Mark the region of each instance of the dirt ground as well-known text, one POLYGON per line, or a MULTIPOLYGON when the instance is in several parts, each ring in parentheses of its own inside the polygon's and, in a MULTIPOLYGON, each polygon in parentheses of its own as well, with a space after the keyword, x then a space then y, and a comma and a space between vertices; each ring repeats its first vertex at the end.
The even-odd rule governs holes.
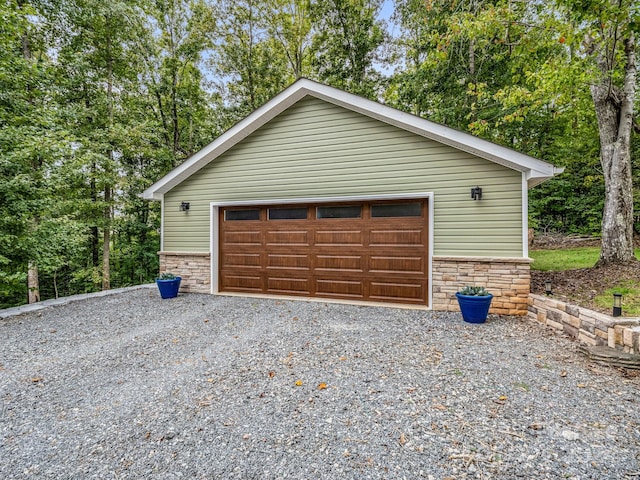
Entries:
MULTIPOLYGON (((551 280, 554 297, 597 311, 610 314, 611 309, 603 309, 596 306, 593 301, 597 295, 623 280, 640 280, 640 261, 628 265, 620 266, 597 267, 560 271, 531 271, 531 293, 545 294, 545 281, 551 280)), ((532 249, 546 249, 573 248, 600 245, 600 239, 596 238, 568 237, 540 237, 535 239, 532 249)))

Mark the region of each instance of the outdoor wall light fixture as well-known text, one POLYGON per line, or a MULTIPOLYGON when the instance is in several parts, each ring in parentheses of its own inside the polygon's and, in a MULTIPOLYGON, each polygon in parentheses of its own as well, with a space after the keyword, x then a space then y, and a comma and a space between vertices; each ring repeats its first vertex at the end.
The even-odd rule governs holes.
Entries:
POLYGON ((480 200, 482 197, 482 188, 478 186, 471 188, 471 198, 474 200, 480 200))
POLYGON ((186 202, 182 201, 180 207, 181 211, 185 211, 184 212, 188 211, 190 207, 190 203, 188 202, 186 202))
POLYGON ((545 281, 545 291, 546 295, 552 295, 552 283, 550 280, 546 280, 548 281, 545 281))
POLYGON ((613 311, 612 316, 614 317, 618 317, 622 315, 622 294, 617 293, 613 293, 613 311))

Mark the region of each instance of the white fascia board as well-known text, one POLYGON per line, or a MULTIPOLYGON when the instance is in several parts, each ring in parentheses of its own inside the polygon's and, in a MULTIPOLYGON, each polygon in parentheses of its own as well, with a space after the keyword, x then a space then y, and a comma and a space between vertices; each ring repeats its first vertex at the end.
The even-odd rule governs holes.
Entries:
POLYGON ((530 187, 562 172, 549 163, 469 134, 401 111, 341 90, 306 79, 300 79, 248 116, 143 192, 143 198, 156 200, 161 199, 162 195, 223 153, 308 94, 312 96, 406 130, 518 171, 526 172, 530 187))

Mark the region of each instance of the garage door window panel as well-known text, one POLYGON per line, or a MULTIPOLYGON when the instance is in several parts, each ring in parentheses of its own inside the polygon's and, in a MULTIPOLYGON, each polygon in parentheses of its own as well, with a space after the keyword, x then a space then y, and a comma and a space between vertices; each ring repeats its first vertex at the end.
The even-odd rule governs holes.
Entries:
POLYGON ((260 220, 260 209, 243 209, 241 210, 225 210, 224 215, 226 221, 241 221, 260 220))
POLYGON ((422 217, 422 206, 421 202, 413 202, 411 203, 403 203, 377 204, 371 205, 371 218, 377 218, 402 217, 422 217))
POLYGON ((285 208, 268 208, 268 220, 304 220, 308 219, 308 208, 304 207, 289 207, 285 208))
POLYGON ((347 206, 320 206, 316 207, 316 215, 317 219, 329 219, 352 218, 362 218, 362 206, 358 205, 351 205, 347 206))

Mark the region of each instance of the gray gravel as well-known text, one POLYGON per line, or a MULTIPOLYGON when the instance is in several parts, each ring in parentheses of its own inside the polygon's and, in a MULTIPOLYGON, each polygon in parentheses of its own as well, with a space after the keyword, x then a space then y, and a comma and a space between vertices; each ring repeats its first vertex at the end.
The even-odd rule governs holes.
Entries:
POLYGON ((484 325, 465 324, 458 315, 399 309, 188 294, 162 301, 154 290, 138 290, 51 308, 0 321, 0 478, 110 479, 131 478, 316 478, 450 478, 620 479, 640 477, 640 377, 621 370, 591 364, 576 352, 576 344, 522 318, 492 317, 484 325))

